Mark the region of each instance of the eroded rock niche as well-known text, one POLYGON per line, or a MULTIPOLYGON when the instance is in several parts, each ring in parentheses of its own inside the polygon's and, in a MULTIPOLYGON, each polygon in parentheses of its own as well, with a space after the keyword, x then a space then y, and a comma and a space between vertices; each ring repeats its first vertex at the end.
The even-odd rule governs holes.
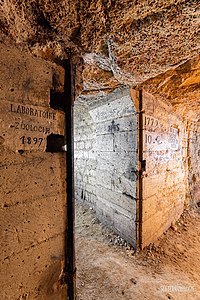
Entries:
POLYGON ((121 236, 135 246, 136 242, 136 229, 135 225, 136 217, 136 190, 137 168, 137 115, 128 89, 119 89, 106 96, 88 97, 80 98, 75 105, 75 183, 76 199, 87 203, 95 210, 98 217, 102 222, 108 225, 121 236))

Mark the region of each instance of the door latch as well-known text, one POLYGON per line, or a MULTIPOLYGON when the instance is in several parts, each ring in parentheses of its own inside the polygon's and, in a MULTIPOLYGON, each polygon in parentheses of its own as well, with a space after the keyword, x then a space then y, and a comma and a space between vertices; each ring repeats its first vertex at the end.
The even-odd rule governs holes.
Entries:
POLYGON ((141 168, 142 172, 145 172, 146 170, 146 160, 142 160, 141 163, 141 168))

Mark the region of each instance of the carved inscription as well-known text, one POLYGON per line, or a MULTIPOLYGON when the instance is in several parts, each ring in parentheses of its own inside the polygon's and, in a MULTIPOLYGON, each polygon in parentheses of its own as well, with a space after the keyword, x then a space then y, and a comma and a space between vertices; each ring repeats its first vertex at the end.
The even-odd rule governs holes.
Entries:
POLYGON ((162 126, 158 120, 152 116, 144 115, 144 122, 143 126, 144 132, 144 144, 145 148, 151 150, 155 150, 159 151, 163 150, 165 143, 164 133, 162 131, 162 126))
POLYGON ((19 139, 21 140, 23 145, 27 143, 29 145, 33 144, 32 143, 36 145, 37 143, 38 147, 40 147, 44 139, 42 138, 32 137, 34 138, 24 136, 19 139))
POLYGON ((158 119, 155 118, 151 116, 144 115, 144 128, 145 130, 154 131, 158 128, 160 124, 159 123, 158 119))
POLYGON ((33 150, 45 151, 46 147, 46 142, 47 136, 51 134, 51 133, 64 135, 64 112, 56 111, 52 109, 38 106, 27 105, 23 105, 15 103, 11 103, 7 101, 1 101, 0 120, 0 127, 1 133, 4 139, 4 146, 8 147, 15 151, 24 150, 28 150, 35 151, 33 150))
POLYGON ((49 111, 45 110, 38 109, 27 106, 28 107, 21 105, 15 105, 11 103, 10 106, 10 112, 18 114, 20 114, 24 115, 37 117, 47 119, 51 119, 55 120, 56 118, 56 113, 54 112, 49 111))
POLYGON ((177 128, 168 125, 168 123, 162 123, 162 120, 158 120, 158 119, 152 116, 144 115, 143 128, 144 145, 145 157, 155 161, 162 164, 172 160, 176 160, 177 153, 176 152, 179 148, 179 133, 177 128))
POLYGON ((169 136, 168 141, 170 149, 175 150, 177 150, 179 146, 178 135, 178 129, 171 127, 170 126, 169 132, 169 136))
POLYGON ((119 124, 115 124, 115 123, 114 119, 111 123, 112 124, 108 126, 108 132, 112 133, 118 131, 119 131, 119 124))
POLYGON ((50 128, 48 127, 42 126, 38 126, 33 124, 29 124, 21 122, 19 122, 15 121, 14 123, 10 125, 10 128, 13 128, 17 130, 21 130, 33 132, 37 132, 46 134, 50 134, 50 128))

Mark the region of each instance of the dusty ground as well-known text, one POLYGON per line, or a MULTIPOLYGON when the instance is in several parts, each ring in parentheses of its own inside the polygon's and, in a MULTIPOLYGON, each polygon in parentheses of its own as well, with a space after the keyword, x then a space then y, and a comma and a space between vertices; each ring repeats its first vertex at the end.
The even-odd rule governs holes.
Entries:
POLYGON ((77 269, 77 284, 78 300, 89 300, 104 299, 102 300, 135 299, 140 300, 147 299, 158 300, 162 299, 185 300, 200 300, 200 209, 185 212, 180 221, 166 232, 159 240, 156 244, 152 245, 141 254, 135 255, 133 250, 114 234, 100 224, 95 217, 93 211, 86 207, 77 204, 76 209, 76 235, 77 269))

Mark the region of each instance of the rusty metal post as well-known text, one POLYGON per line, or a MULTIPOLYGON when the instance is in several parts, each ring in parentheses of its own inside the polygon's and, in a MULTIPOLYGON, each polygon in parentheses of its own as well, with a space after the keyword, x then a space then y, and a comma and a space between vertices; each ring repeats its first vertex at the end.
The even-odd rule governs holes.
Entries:
POLYGON ((65 76, 64 91, 66 104, 65 107, 65 123, 66 143, 67 147, 66 156, 66 215, 65 243, 65 259, 64 274, 66 275, 67 291, 67 299, 72 300, 76 299, 76 277, 75 254, 75 236, 74 232, 75 214, 75 206, 74 183, 74 135, 73 131, 74 123, 73 117, 74 111, 74 97, 73 93, 74 89, 74 83, 71 60, 68 60, 64 62, 65 76))
POLYGON ((143 218, 142 220, 143 210, 143 172, 145 169, 145 162, 143 159, 143 113, 144 115, 143 106, 143 100, 142 89, 138 87, 139 88, 131 89, 131 96, 137 112, 138 128, 137 132, 138 150, 138 174, 136 191, 137 195, 136 210, 136 239, 137 251, 141 250, 142 248, 143 241, 142 240, 142 226, 143 218))
POLYGON ((139 89, 138 101, 139 106, 138 119, 138 152, 139 150, 138 157, 139 161, 138 180, 138 185, 139 191, 138 189, 139 201, 139 212, 138 210, 139 216, 138 215, 139 221, 139 226, 138 231, 139 229, 138 236, 138 244, 140 251, 142 248, 142 243, 143 245, 142 236, 142 224, 143 220, 142 216, 143 212, 143 177, 142 177, 144 169, 143 162, 144 162, 143 157, 143 100, 142 89, 139 89))

